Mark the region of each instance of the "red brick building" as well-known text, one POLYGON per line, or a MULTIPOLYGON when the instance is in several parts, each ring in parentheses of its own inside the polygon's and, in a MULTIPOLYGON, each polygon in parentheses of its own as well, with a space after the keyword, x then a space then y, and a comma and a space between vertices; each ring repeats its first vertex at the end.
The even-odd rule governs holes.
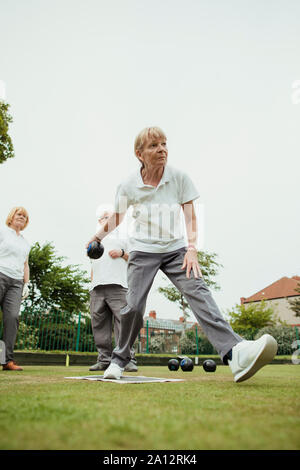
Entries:
POLYGON ((152 337, 160 335, 164 335, 166 342, 166 347, 169 352, 177 352, 178 344, 184 328, 189 329, 197 327, 199 332, 200 328, 196 322, 187 321, 184 325, 184 317, 182 317, 178 320, 157 318, 156 310, 149 311, 149 316, 145 316, 144 319, 143 327, 140 331, 139 338, 141 351, 145 351, 147 347, 147 336, 148 338, 148 345, 152 337))

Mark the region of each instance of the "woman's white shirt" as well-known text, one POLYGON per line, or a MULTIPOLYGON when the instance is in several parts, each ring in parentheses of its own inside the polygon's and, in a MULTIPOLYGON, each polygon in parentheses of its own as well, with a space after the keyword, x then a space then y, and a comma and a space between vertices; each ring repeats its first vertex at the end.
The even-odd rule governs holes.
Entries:
MULTIPOLYGON (((95 287, 99 285, 114 284, 120 285, 126 288, 128 287, 127 280, 127 262, 123 257, 113 258, 108 254, 112 250, 119 250, 123 249, 126 253, 128 250, 128 243, 117 228, 103 239, 101 242, 104 248, 104 252, 101 258, 93 260, 91 262, 93 273, 93 278, 90 285, 90 291, 95 287)), ((101 227, 98 225, 97 230, 101 227)))
POLYGON ((182 171, 167 165, 164 170, 163 176, 157 187, 144 184, 139 170, 133 173, 118 186, 115 203, 115 213, 125 213, 129 207, 132 207, 132 224, 128 227, 129 241, 129 251, 139 251, 156 253, 173 251, 186 246, 185 233, 185 226, 181 204, 194 200, 199 197, 199 193, 191 179, 186 173, 182 171))
POLYGON ((22 233, 18 235, 14 229, 5 226, 4 228, 0 228, 0 272, 12 278, 16 279, 23 280, 24 276, 24 264, 29 254, 31 246, 23 236, 22 233))

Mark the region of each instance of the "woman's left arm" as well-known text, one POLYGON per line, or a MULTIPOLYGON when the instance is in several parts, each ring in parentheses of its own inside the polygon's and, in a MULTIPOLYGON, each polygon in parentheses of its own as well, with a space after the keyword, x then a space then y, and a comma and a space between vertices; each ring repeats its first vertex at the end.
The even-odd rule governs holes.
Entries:
POLYGON ((202 277, 202 275, 198 260, 196 244, 197 240, 197 222, 194 208, 193 201, 189 201, 182 205, 182 207, 184 214, 186 228, 188 240, 188 247, 186 255, 185 255, 183 264, 181 269, 186 269, 186 275, 188 279, 192 268, 194 275, 195 278, 202 277))
POLYGON ((27 258, 24 264, 24 282, 25 284, 29 283, 30 276, 30 272, 28 258, 27 258))
POLYGON ((29 288, 28 283, 29 285, 30 272, 29 267, 28 258, 27 258, 24 264, 24 284, 22 294, 22 300, 26 299, 28 297, 29 293, 29 288))

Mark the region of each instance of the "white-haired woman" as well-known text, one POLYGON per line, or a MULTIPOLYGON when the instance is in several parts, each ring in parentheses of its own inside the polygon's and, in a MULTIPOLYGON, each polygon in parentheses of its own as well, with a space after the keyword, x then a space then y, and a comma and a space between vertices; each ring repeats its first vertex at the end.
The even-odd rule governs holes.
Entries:
POLYGON ((5 358, 2 358, 3 370, 18 371, 22 370, 14 360, 14 349, 19 323, 19 313, 22 299, 27 298, 29 291, 28 287, 29 279, 29 270, 28 257, 30 249, 30 245, 26 240, 21 233, 27 226, 29 221, 28 213, 24 207, 14 207, 10 212, 6 220, 6 226, 0 229, 0 305, 2 310, 3 322, 3 341, 5 345, 5 358))
POLYGON ((236 382, 246 380, 264 365, 272 360, 277 350, 277 342, 269 335, 265 335, 256 341, 245 341, 235 333, 222 316, 203 279, 197 257, 197 225, 193 201, 199 197, 198 192, 189 176, 184 172, 167 165, 168 153, 166 136, 160 128, 152 127, 141 131, 135 141, 135 154, 142 166, 118 187, 115 206, 115 212, 104 227, 92 239, 101 240, 120 223, 128 208, 132 205, 135 224, 134 234, 130 239, 128 267, 128 285, 127 304, 121 311, 121 328, 119 342, 112 355, 111 364, 104 374, 105 378, 120 379, 124 368, 130 359, 130 348, 143 325, 143 318, 147 297, 155 276, 159 268, 185 297, 204 333, 220 355, 224 363, 230 365, 236 382), (180 230, 182 209, 184 214, 185 225, 188 241, 187 247, 184 238, 184 232, 180 230))

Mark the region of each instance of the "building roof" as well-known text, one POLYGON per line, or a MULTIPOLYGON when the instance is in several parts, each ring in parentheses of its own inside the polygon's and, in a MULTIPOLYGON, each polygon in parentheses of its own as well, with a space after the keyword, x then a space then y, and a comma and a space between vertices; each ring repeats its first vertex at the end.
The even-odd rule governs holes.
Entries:
POLYGON ((241 298, 241 304, 246 303, 259 301, 263 300, 267 300, 298 296, 300 296, 300 293, 295 291, 295 289, 299 288, 300 280, 300 276, 294 276, 290 278, 286 277, 283 277, 275 282, 271 284, 263 289, 247 298, 241 298))
MULTIPOLYGON (((179 332, 183 330, 184 326, 183 322, 179 321, 181 320, 163 319, 159 318, 155 319, 151 317, 144 317, 144 327, 146 327, 147 326, 147 322, 148 320, 148 327, 151 328, 170 330, 178 331, 179 332)), ((186 328, 188 329, 192 327, 196 323, 194 322, 188 322, 187 320, 186 324, 186 328)))

